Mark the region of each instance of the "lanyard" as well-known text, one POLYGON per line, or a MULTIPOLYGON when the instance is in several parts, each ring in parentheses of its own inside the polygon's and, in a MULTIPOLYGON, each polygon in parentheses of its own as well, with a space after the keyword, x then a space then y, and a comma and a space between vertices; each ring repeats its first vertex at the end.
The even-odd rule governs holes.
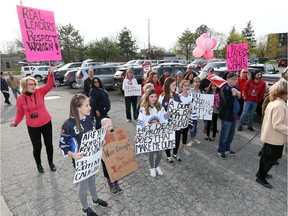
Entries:
MULTIPOLYGON (((25 100, 28 112, 30 115, 30 110, 29 109, 27 99, 25 95, 25 100)), ((34 97, 36 108, 37 111, 37 105, 36 96, 34 93, 34 97)))

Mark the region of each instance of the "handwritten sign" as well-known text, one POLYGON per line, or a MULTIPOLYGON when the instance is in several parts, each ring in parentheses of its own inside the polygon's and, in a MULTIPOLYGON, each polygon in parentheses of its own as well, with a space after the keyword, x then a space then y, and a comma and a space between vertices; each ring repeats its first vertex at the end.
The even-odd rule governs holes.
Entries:
POLYGON ((83 152, 84 157, 80 159, 75 161, 76 166, 74 178, 74 183, 77 183, 86 179, 95 174, 99 171, 101 163, 102 151, 102 147, 106 132, 107 128, 108 127, 104 127, 97 130, 90 131, 84 134, 83 134, 79 150, 79 152, 83 152))
POLYGON ((207 120, 212 120, 213 110, 214 99, 214 95, 210 94, 205 94, 193 93, 192 96, 192 109, 191 120, 196 120, 200 119, 207 120))
POLYGON ((117 128, 112 132, 108 131, 105 138, 105 144, 103 147, 103 156, 102 158, 105 163, 111 182, 115 182, 123 177, 128 175, 138 169, 138 166, 133 148, 132 148, 127 129, 123 127, 124 128, 117 128))
POLYGON ((238 43, 240 44, 235 44, 227 45, 227 55, 226 53, 228 71, 233 71, 245 69, 247 70, 248 66, 248 43, 238 43))
POLYGON ((137 135, 137 139, 135 145, 135 153, 137 154, 156 151, 159 151, 167 149, 171 149, 175 147, 175 131, 173 130, 176 126, 176 122, 172 121, 173 122, 163 123, 159 123, 148 125, 144 127, 140 128, 138 128, 137 135))
POLYGON ((168 107, 168 112, 172 113, 170 117, 176 121, 176 127, 179 128, 184 128, 188 127, 189 123, 189 119, 192 111, 190 103, 186 104, 177 102, 173 100, 170 100, 168 107))
POLYGON ((59 42, 54 19, 54 12, 48 11, 27 7, 17 5, 17 9, 20 25, 24 47, 25 48, 27 61, 31 62, 45 60, 43 61, 56 60, 62 60, 59 42))
POLYGON ((221 77, 215 74, 211 74, 206 78, 209 80, 213 83, 219 88, 221 88, 227 81, 221 77))
POLYGON ((141 93, 141 85, 125 85, 124 90, 124 94, 125 98, 127 96, 139 96, 143 95, 141 93))

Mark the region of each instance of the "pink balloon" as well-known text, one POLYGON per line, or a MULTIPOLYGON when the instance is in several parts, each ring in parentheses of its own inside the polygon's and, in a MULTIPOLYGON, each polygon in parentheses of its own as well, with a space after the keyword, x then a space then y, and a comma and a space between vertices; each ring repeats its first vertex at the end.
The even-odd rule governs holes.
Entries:
POLYGON ((203 41, 206 39, 202 37, 198 37, 196 40, 196 42, 197 46, 203 49, 203 45, 202 47, 203 41))
POLYGON ((205 51, 204 56, 205 59, 207 60, 212 59, 214 55, 212 50, 208 50, 210 51, 205 51))
POLYGON ((200 47, 196 47, 193 51, 193 55, 195 58, 199 58, 203 55, 205 51, 201 48, 200 47))
POLYGON ((213 40, 213 44, 212 49, 214 49, 215 48, 217 44, 217 40, 213 37, 210 38, 213 40))
POLYGON ((209 38, 209 35, 206 33, 204 33, 200 36, 206 39, 207 38, 209 38))
POLYGON ((203 42, 202 46, 205 51, 208 51, 212 49, 213 44, 213 40, 210 38, 206 38, 203 42))

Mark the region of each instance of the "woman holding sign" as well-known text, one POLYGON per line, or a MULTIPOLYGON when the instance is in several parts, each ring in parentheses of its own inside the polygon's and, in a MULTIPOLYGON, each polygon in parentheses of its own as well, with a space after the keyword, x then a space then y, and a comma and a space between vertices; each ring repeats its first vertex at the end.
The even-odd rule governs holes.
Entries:
MULTIPOLYGON (((161 109, 161 104, 156 100, 158 99, 156 90, 154 89, 149 89, 144 95, 143 101, 142 101, 137 122, 137 129, 146 126, 151 124, 162 123, 168 123, 167 114, 163 107, 161 109)), ((156 151, 150 152, 148 153, 150 168, 150 174, 152 177, 156 177, 156 173, 160 174, 158 175, 163 175, 163 173, 160 167, 159 166, 162 156, 162 150, 160 151, 156 151), (153 157, 156 153, 156 157, 155 162, 153 158, 153 157)))
MULTIPOLYGON (((75 160, 79 160, 83 157, 83 153, 78 151, 81 143, 82 137, 88 132, 95 130, 95 123, 90 115, 90 110, 89 99, 85 95, 81 94, 77 94, 72 97, 70 104, 70 115, 68 119, 63 123, 59 145, 61 149, 64 156, 71 156, 73 165, 75 168, 75 160)), ((108 203, 98 198, 96 187, 96 181, 95 174, 79 182, 79 195, 80 201, 82 205, 84 215, 96 216, 97 214, 91 210, 92 209, 88 206, 87 195, 88 189, 92 196, 92 201, 93 205, 99 205, 102 207, 107 207, 108 203)))
MULTIPOLYGON (((133 112, 133 116, 134 120, 136 120, 136 116, 137 100, 137 96, 125 96, 125 100, 126 114, 127 122, 131 122, 132 119, 131 114, 131 106, 132 104, 133 112)), ((125 93, 125 89, 129 88, 129 87, 138 85, 138 83, 134 76, 133 70, 129 69, 126 71, 126 75, 124 80, 123 81, 122 88, 125 93)))

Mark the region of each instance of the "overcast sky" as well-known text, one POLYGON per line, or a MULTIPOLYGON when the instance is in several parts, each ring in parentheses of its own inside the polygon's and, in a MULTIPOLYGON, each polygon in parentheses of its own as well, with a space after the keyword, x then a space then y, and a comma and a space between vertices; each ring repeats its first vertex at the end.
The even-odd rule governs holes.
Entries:
MULTIPOLYGON (((21 5, 25 6, 54 12, 55 22, 64 25, 71 23, 80 33, 84 38, 85 43, 93 40, 100 39, 107 36, 116 36, 126 26, 138 42, 140 48, 147 48, 148 44, 148 18, 150 21, 150 44, 167 49, 171 49, 183 31, 188 28, 193 33, 200 25, 204 24, 218 32, 224 33, 228 35, 234 24, 239 34, 246 26, 248 21, 252 21, 252 25, 255 32, 256 39, 269 33, 279 33, 288 32, 288 15, 287 11, 288 5, 288 0, 281 0, 266 2, 247 0, 236 1, 220 0, 203 0, 199 1, 179 0, 176 1, 166 0, 167 1, 157 0, 135 1, 131 0, 104 0, 100 1, 92 0, 83 0, 79 1, 65 0, 23 0, 21 5)), ((20 32, 20 27, 17 14, 16 5, 20 5, 20 0, 4 0, 0 2, 1 11, 0 16, 1 22, 0 49, 8 43, 14 40, 20 32)))

